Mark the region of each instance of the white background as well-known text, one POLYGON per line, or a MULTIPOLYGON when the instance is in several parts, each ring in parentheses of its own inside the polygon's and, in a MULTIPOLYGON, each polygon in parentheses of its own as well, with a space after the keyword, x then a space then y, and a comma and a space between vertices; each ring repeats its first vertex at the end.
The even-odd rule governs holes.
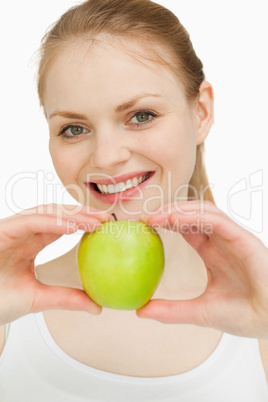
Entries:
MULTIPOLYGON (((213 0, 162 0, 157 2, 172 10, 179 18, 189 32, 196 51, 203 63, 207 80, 213 85, 215 93, 215 125, 206 141, 207 155, 206 159, 207 169, 217 205, 236 221, 260 238, 268 246, 267 194, 268 166, 266 149, 268 134, 267 122, 268 110, 268 43, 267 0, 226 0, 221 2, 213 0)), ((54 202, 63 203, 77 203, 64 192, 56 175, 48 151, 48 131, 37 97, 35 83, 35 55, 41 39, 49 25, 71 6, 78 4, 76 0, 15 0, 2 2, 0 7, 1 19, 0 29, 1 45, 0 83, 1 87, 1 136, 0 157, 1 165, 0 188, 0 218, 7 217, 20 210, 44 203, 54 202)), ((38 257, 40 263, 64 252, 78 240, 77 236, 65 236, 44 250, 38 257)))

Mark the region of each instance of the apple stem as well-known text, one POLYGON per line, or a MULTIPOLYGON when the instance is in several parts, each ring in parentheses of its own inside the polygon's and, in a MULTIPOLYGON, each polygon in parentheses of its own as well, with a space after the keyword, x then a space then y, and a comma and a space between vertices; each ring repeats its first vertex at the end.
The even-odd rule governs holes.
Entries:
POLYGON ((119 221, 118 220, 116 216, 115 213, 111 213, 112 217, 113 216, 115 221, 119 221))

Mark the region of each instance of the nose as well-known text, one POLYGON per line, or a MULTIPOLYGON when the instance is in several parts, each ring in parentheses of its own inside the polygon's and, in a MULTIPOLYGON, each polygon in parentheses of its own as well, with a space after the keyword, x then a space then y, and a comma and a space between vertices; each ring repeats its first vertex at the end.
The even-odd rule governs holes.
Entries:
POLYGON ((100 135, 95 135, 95 140, 91 152, 90 163, 93 168, 104 170, 108 171, 113 168, 128 161, 131 155, 131 152, 127 144, 126 140, 119 135, 109 134, 100 135))

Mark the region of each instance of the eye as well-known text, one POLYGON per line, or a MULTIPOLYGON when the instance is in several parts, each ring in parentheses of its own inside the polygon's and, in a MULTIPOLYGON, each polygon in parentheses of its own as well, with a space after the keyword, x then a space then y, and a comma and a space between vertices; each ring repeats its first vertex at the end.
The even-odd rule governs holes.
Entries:
POLYGON ((70 127, 64 132, 68 133, 69 130, 69 134, 76 135, 82 134, 85 129, 83 127, 79 126, 72 126, 70 127))
POLYGON ((130 120, 130 123, 134 124, 134 125, 138 126, 146 124, 150 122, 155 119, 157 115, 155 113, 147 111, 140 111, 136 113, 135 114, 130 120))
POLYGON ((89 130, 84 128, 84 127, 77 125, 68 125, 68 126, 63 128, 58 135, 61 136, 62 136, 67 139, 74 139, 74 137, 77 137, 82 134, 88 133, 89 130))

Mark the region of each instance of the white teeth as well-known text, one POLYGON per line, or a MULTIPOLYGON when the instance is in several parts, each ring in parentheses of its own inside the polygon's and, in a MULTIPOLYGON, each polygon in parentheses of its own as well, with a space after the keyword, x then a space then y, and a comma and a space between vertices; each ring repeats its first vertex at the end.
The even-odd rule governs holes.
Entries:
POLYGON ((117 184, 117 190, 118 192, 125 191, 126 190, 126 186, 124 182, 121 182, 117 184))
POLYGON ((132 181, 129 179, 128 181, 127 179, 126 185, 126 189, 129 189, 133 187, 132 181))
POLYGON ((125 182, 127 183, 121 182, 116 185, 109 184, 108 186, 104 185, 96 184, 101 193, 108 194, 112 194, 125 191, 126 190, 137 186, 147 179, 149 178, 149 174, 146 174, 146 175, 139 178, 135 177, 133 179, 129 179, 125 182))
POLYGON ((139 183, 138 184, 138 180, 136 177, 132 179, 132 182, 133 186, 137 186, 139 183))
POLYGON ((115 193, 116 191, 116 187, 115 186, 111 184, 112 185, 108 185, 108 193, 115 193))

